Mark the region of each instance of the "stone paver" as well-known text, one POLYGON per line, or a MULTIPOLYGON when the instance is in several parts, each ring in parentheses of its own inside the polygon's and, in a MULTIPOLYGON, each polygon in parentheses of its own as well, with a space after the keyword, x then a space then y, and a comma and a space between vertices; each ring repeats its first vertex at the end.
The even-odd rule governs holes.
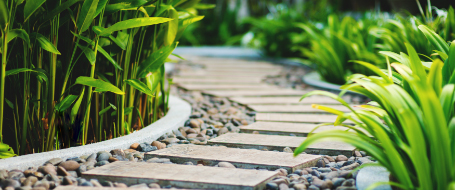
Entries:
MULTIPOLYGON (((255 130, 261 134, 280 135, 292 135, 305 137, 318 125, 316 124, 293 123, 273 122, 265 122, 259 121, 252 124, 245 126, 240 127, 242 132, 247 133, 253 133, 255 130)), ((316 133, 327 130, 346 130, 346 127, 334 126, 322 126, 312 132, 316 133)))
POLYGON ((317 161, 321 158, 321 156, 315 155, 303 154, 293 158, 293 153, 281 152, 265 151, 246 149, 229 148, 221 146, 206 146, 184 144, 180 145, 175 145, 169 148, 150 152, 145 154, 145 160, 153 157, 164 158, 169 158, 172 162, 182 164, 189 161, 195 164, 200 163, 211 166, 218 164, 218 162, 228 162, 234 165, 238 168, 253 169, 262 169, 275 170, 281 168, 287 169, 290 172, 307 167, 311 167, 315 166, 317 161))
POLYGON ((128 188, 110 187, 97 187, 79 186, 65 186, 59 185, 61 186, 57 186, 54 190, 132 190, 128 188))
MULTIPOLYGON (((271 113, 314 113, 329 114, 329 113, 323 110, 318 109, 314 108, 310 105, 249 105, 250 108, 258 112, 271 113)), ((331 106, 327 106, 343 112, 350 112, 350 110, 346 107, 342 105, 329 105, 331 106)))
POLYGON ((139 162, 126 162, 118 161, 82 173, 82 177, 88 179, 94 179, 120 182, 129 185, 141 183, 151 183, 157 180, 159 184, 166 185, 171 185, 175 187, 188 188, 211 189, 264 189, 267 182, 279 174, 276 172, 268 171, 245 169, 211 167, 188 165, 166 164, 139 162))
MULTIPOLYGON (((254 134, 238 133, 228 133, 215 138, 208 141, 208 144, 215 145, 221 145, 229 147, 242 148, 247 149, 251 148, 283 151, 284 148, 288 147, 293 150, 301 144, 306 138, 306 137, 287 136, 273 135, 254 134)), ((305 150, 306 153, 313 154, 338 155, 342 154, 350 157, 355 149, 353 146, 344 143, 333 141, 328 141, 324 142, 315 143, 305 150)))
POLYGON ((276 97, 233 97, 229 98, 230 100, 243 104, 253 105, 262 104, 266 105, 267 104, 341 104, 337 101, 327 97, 315 96, 306 98, 299 102, 300 97, 284 97, 278 96, 276 97))
POLYGON ((217 85, 209 84, 180 84, 179 86, 185 89, 190 90, 222 90, 249 89, 262 89, 271 87, 271 86, 263 84, 258 84, 254 85, 250 84, 215 84, 217 85))
MULTIPOLYGON (((337 117, 336 115, 322 114, 296 114, 276 113, 257 113, 256 116, 256 120, 259 121, 266 121, 281 122, 302 123, 334 123, 337 117)), ((349 124, 353 124, 353 122, 349 120, 347 120, 342 123, 349 124)))
POLYGON ((246 81, 244 78, 218 78, 183 78, 177 77, 173 79, 173 82, 177 83, 196 84, 242 84, 260 84, 262 80, 262 79, 258 77, 254 78, 249 77, 246 81))
POLYGON ((258 73, 238 72, 195 72, 180 72, 179 75, 181 77, 198 77, 202 76, 207 77, 215 77, 219 76, 230 77, 262 77, 278 75, 278 73, 277 72, 269 73, 258 73))
POLYGON ((288 89, 270 88, 264 88, 266 89, 246 90, 239 90, 223 91, 217 90, 219 91, 213 90, 204 90, 205 93, 215 95, 213 96, 225 97, 246 96, 291 96, 298 97, 308 92, 309 91, 301 91, 288 89))

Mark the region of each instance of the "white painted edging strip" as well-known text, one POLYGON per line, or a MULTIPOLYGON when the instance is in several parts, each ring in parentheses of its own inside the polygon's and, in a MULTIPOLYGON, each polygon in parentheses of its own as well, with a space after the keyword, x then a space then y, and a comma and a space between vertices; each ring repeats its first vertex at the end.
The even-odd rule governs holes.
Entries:
POLYGON ((38 153, 15 157, 0 160, 0 169, 19 169, 24 170, 30 167, 35 167, 43 165, 47 161, 53 158, 60 158, 65 159, 94 153, 105 150, 120 149, 125 149, 129 148, 131 144, 146 142, 150 143, 166 133, 176 130, 184 124, 191 114, 191 106, 186 102, 179 98, 174 96, 170 96, 169 103, 169 111, 165 116, 154 123, 146 127, 141 130, 125 136, 93 144, 48 152, 38 153))

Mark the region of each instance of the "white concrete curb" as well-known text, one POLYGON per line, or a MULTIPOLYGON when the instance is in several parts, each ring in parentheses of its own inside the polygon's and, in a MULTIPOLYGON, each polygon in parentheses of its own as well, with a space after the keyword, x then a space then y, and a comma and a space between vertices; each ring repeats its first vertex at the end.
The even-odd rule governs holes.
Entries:
POLYGON ((140 130, 129 135, 93 144, 48 152, 38 153, 15 157, 0 160, 0 169, 5 169, 9 170, 14 169, 19 169, 24 170, 30 167, 35 167, 43 165, 47 161, 53 158, 61 158, 64 160, 68 158, 95 153, 104 150, 121 149, 125 149, 129 148, 131 144, 146 142, 150 143, 166 133, 175 130, 184 125, 185 122, 191 114, 191 106, 186 102, 179 98, 174 96, 170 96, 169 103, 169 111, 165 116, 154 123, 140 130))

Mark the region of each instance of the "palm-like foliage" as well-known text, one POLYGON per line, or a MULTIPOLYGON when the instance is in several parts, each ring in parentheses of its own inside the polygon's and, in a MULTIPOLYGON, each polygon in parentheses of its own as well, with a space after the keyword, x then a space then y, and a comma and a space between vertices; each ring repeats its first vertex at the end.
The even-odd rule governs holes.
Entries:
POLYGON ((314 105, 314 107, 339 115, 335 125, 340 125, 346 119, 354 121, 355 126, 344 125, 350 131, 327 131, 310 135, 308 139, 295 151, 295 155, 299 154, 309 145, 316 142, 331 139, 347 142, 365 151, 370 155, 377 159, 380 164, 387 168, 399 182, 390 184, 406 189, 446 189, 454 187, 455 173, 453 169, 455 162, 455 119, 454 115, 455 91, 454 67, 455 63, 455 43, 449 45, 439 36, 427 27, 419 26, 424 34, 438 51, 439 56, 443 59, 444 63, 438 59, 429 64, 421 61, 416 51, 410 44, 406 44, 407 54, 394 54, 390 52, 383 52, 399 62, 390 64, 386 70, 382 70, 371 64, 364 62, 357 62, 375 72, 378 76, 368 76, 357 74, 350 77, 351 84, 344 85, 343 89, 355 91, 368 97, 372 100, 371 105, 363 105, 361 110, 354 110, 338 96, 324 92, 317 91, 306 94, 302 98, 317 94, 324 94, 338 100, 346 106, 351 109, 352 113, 346 113, 324 106, 314 105), (375 140, 371 139, 369 135, 373 136, 375 140))

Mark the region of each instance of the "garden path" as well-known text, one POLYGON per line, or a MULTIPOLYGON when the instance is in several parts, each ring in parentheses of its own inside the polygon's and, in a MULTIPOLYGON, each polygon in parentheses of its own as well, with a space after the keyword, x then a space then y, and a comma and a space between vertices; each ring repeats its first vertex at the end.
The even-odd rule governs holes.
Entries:
MULTIPOLYGON (((264 78, 271 75, 277 75, 283 67, 268 62, 233 59, 196 57, 192 59, 192 63, 202 65, 202 67, 186 70, 182 70, 174 80, 179 87, 190 90, 197 90, 203 93, 227 98, 231 100, 247 106, 256 111, 256 123, 241 127, 241 133, 228 133, 207 141, 209 145, 223 145, 218 147, 199 145, 179 145, 164 149, 147 153, 145 157, 153 157, 168 158, 177 163, 184 163, 190 161, 209 165, 220 162, 229 162, 238 168, 227 168, 199 166, 140 163, 116 164, 118 162, 82 173, 83 177, 110 180, 130 184, 156 182, 184 188, 245 189, 264 189, 267 182, 280 175, 278 168, 283 168, 291 172, 297 169, 314 166, 321 157, 317 154, 332 155, 343 154, 350 157, 356 148, 340 142, 323 142, 315 144, 306 150, 306 154, 293 157, 290 149, 294 150, 318 124, 335 121, 336 116, 327 114, 311 108, 311 104, 315 103, 341 107, 337 102, 327 97, 315 96, 299 102, 299 98, 309 91, 305 90, 283 89, 263 82, 264 78), (133 168, 142 168, 139 173, 133 168), (250 169, 268 169, 266 170, 248 170, 250 169)), ((316 132, 339 127, 326 126, 315 131, 316 132)))

